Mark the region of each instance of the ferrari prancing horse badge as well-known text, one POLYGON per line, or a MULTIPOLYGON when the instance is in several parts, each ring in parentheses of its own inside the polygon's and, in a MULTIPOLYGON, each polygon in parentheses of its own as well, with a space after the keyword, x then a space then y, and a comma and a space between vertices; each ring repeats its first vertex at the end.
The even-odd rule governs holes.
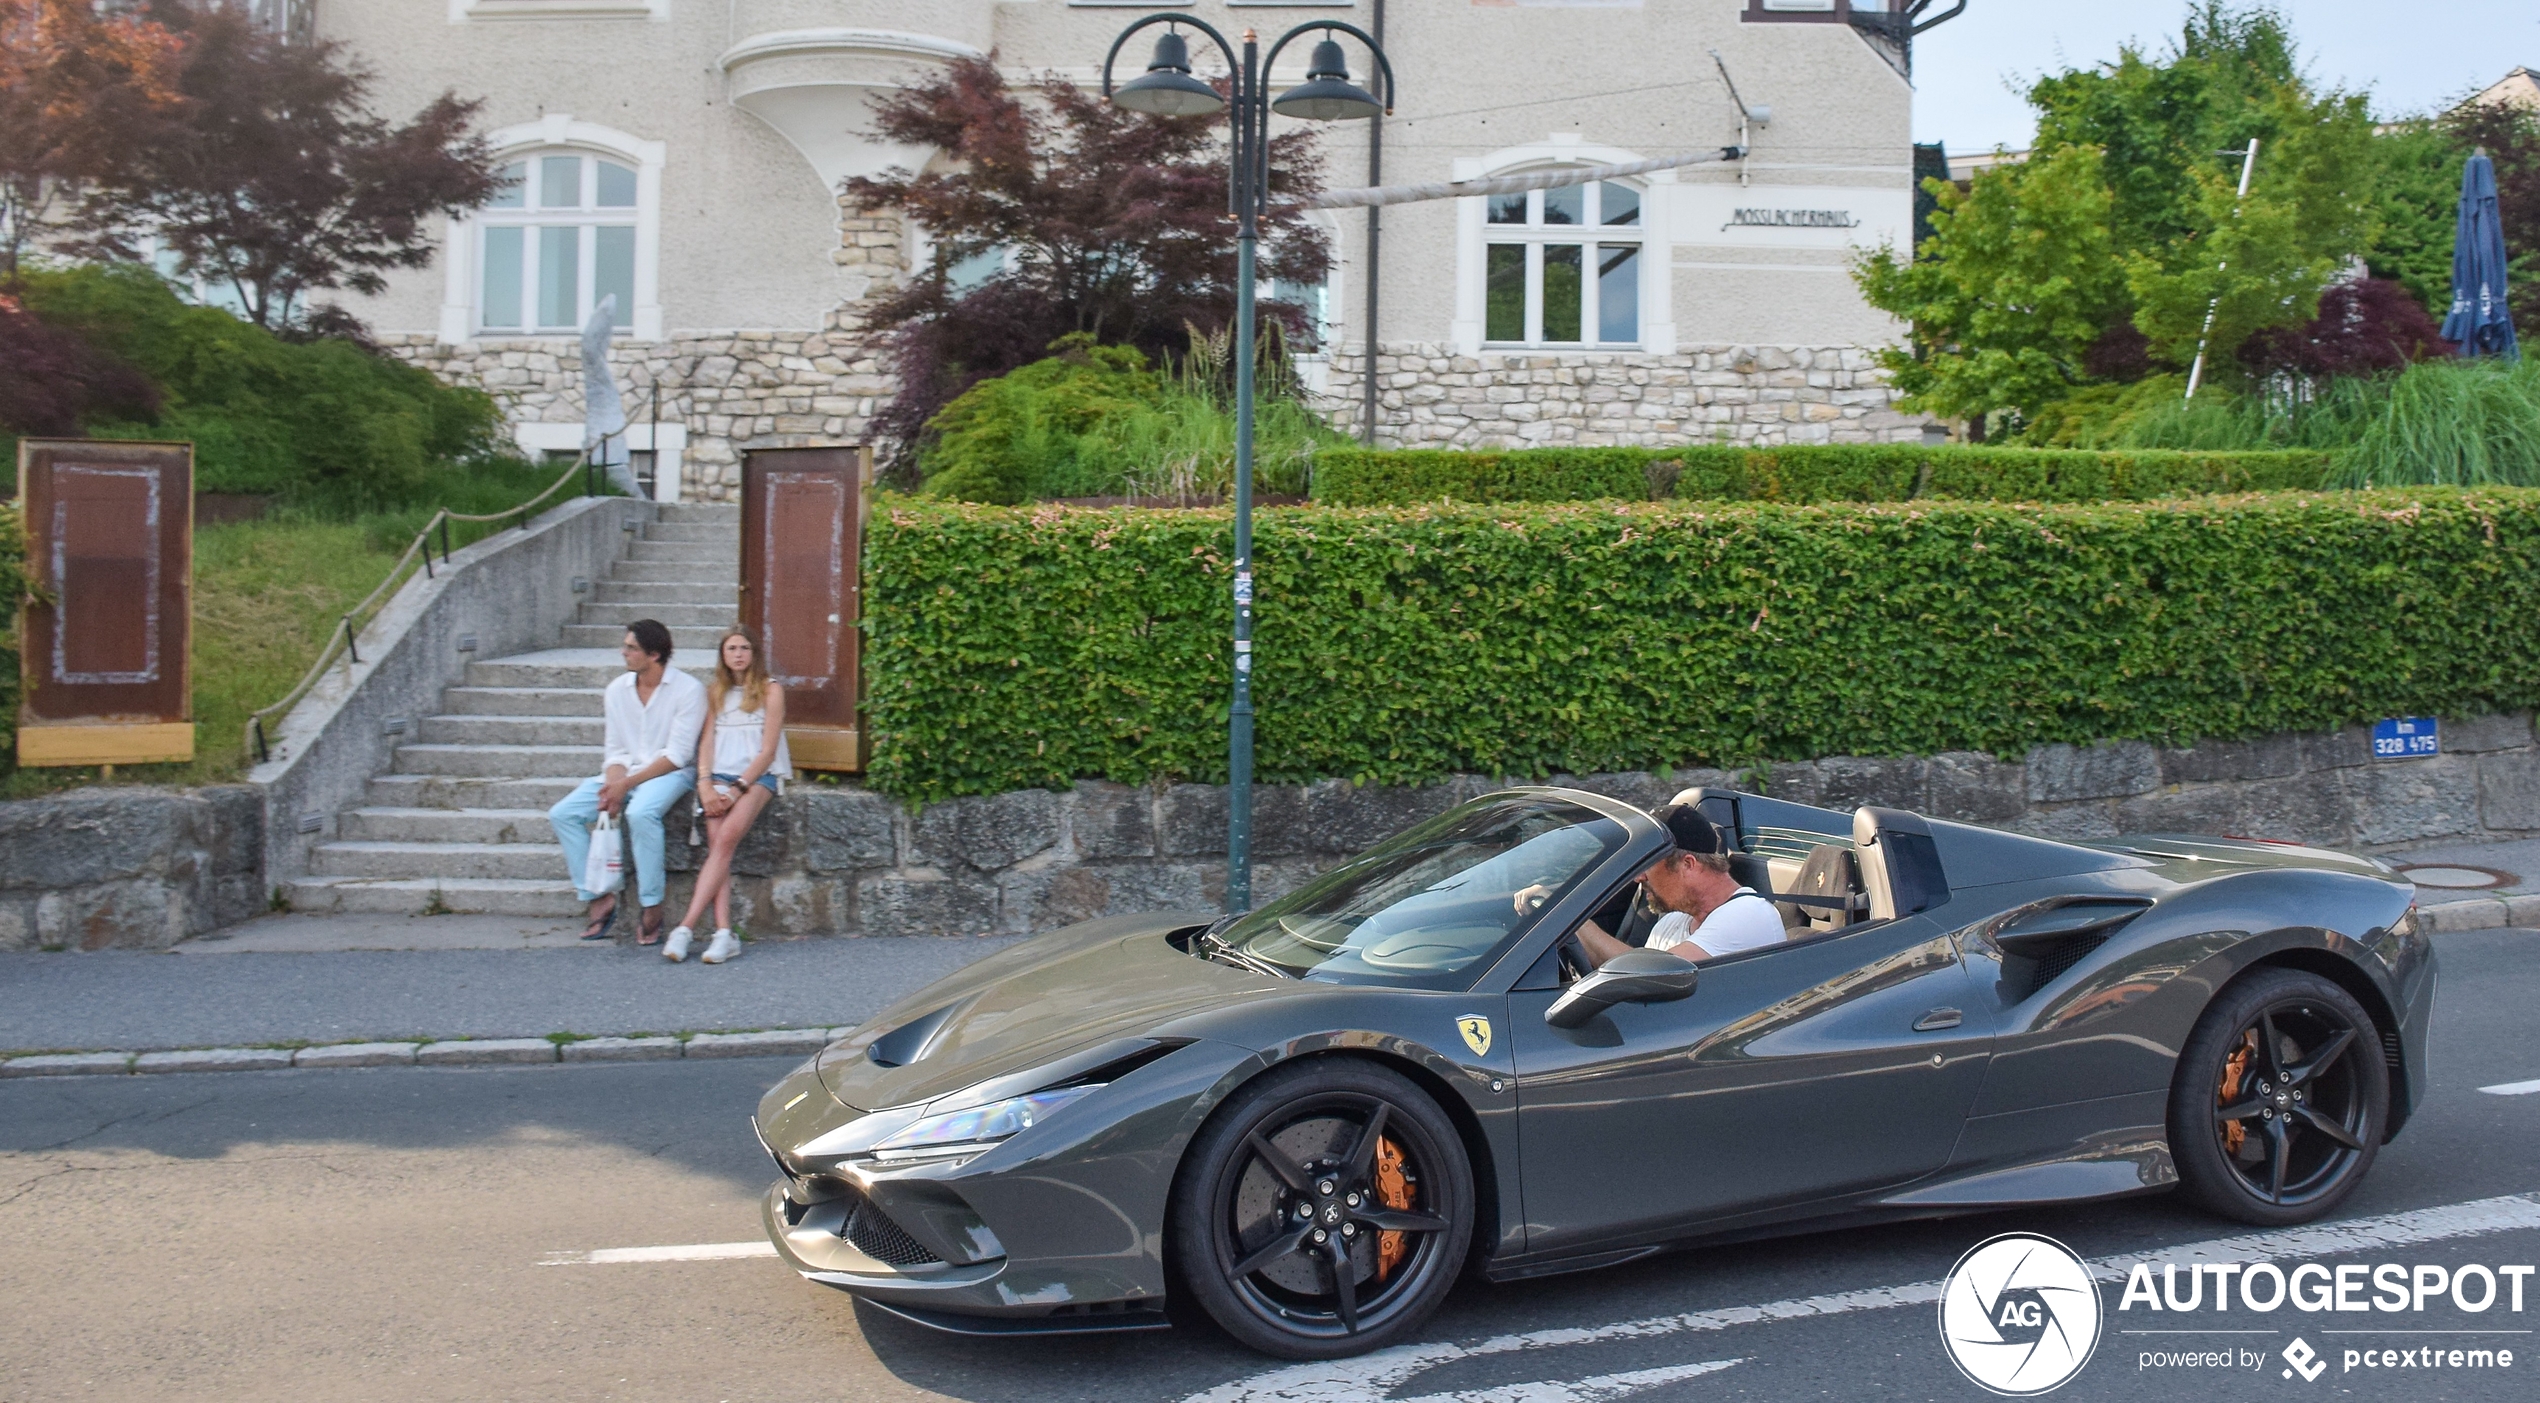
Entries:
POLYGON ((1487 1055, 1492 1044, 1492 1030, 1488 1018, 1478 1015, 1464 1015, 1457 1020, 1457 1027, 1464 1041, 1476 1056, 1487 1055))

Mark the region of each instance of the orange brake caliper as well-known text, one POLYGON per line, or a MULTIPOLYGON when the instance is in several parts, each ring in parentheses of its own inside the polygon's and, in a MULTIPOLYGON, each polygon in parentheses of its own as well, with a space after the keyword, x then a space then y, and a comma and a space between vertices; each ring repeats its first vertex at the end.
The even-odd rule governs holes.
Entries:
MULTIPOLYGON (((2218 1097, 2218 1106, 2228 1104, 2237 1097, 2255 1048, 2256 1034, 2253 1030, 2246 1035, 2242 1046, 2227 1059, 2218 1097)), ((2236 1154, 2242 1146, 2246 1130, 2240 1121, 2231 1121, 2223 1126, 2223 1139, 2228 1153, 2236 1154)))
MULTIPOLYGON (((1404 1157, 1399 1147, 1388 1137, 1380 1137, 1375 1155, 1373 1179, 1376 1198, 1387 1207, 1396 1210, 1409 1210, 1412 1205, 1412 1188, 1404 1170, 1404 1157)), ((1379 1231, 1378 1238, 1377 1280, 1381 1283, 1408 1253, 1408 1235, 1399 1231, 1379 1231)))

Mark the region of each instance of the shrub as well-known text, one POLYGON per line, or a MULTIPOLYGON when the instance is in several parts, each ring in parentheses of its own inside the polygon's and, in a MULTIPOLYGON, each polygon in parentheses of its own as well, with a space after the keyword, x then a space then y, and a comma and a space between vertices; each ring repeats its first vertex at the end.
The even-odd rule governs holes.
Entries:
POLYGON ((2202 395, 2191 405, 2169 396, 2135 414, 2117 429, 2118 439, 2138 446, 2223 452, 2259 448, 2309 449, 2327 454, 2333 464, 2324 485, 2540 485, 2540 363, 2447 358, 2421 361, 2394 375, 2337 377, 2320 382, 2306 397, 2202 395))
POLYGON ((1679 498, 1797 502, 1879 502, 1931 498, 2058 501, 2130 500, 2203 493, 2316 488, 2326 484, 2327 456, 2317 452, 2208 453, 2108 452, 1987 447, 1874 444, 1751 448, 1709 444, 1676 448, 1565 448, 1470 452, 1431 450, 1328 449, 1315 460, 1314 497, 1332 505, 1399 505, 1446 500, 1474 502, 1679 498))
MULTIPOLYGON (((1220 497, 1230 489, 1233 476, 1234 418, 1204 365, 1212 342, 1193 333, 1193 353, 1173 378, 1153 369, 1136 348, 1098 345, 1086 334, 1070 334, 1052 345, 1059 354, 970 387, 930 422, 918 469, 928 496, 1006 504, 1051 497, 1131 495, 1220 497)), ((1317 449, 1346 442, 1293 397, 1264 392, 1256 403, 1255 481, 1264 491, 1302 493, 1317 449)), ((1278 362, 1264 379, 1277 383, 1278 362)))
POLYGON ((500 412, 483 393, 444 386, 427 372, 339 340, 288 342, 215 308, 188 305, 145 267, 89 265, 28 274, 21 294, 25 307, 50 325, 77 333, 98 350, 139 370, 163 393, 165 405, 154 419, 90 419, 85 428, 100 437, 189 439, 196 444, 196 484, 202 490, 313 495, 356 508, 399 505, 429 491, 438 468, 498 450, 500 412))
MULTIPOLYGON (((2540 492, 2493 490, 2264 495, 2094 505, 1593 505, 1269 510, 1256 518, 1258 770, 1264 780, 1426 781, 1454 772, 1525 776, 1844 754, 1887 755, 2127 738, 2180 742, 2341 725, 2382 715, 2510 712, 2540 698, 2540 492)), ((1226 513, 993 508, 886 499, 872 522, 865 557, 873 783, 914 800, 1075 781, 1222 780, 1228 683, 1226 513)))

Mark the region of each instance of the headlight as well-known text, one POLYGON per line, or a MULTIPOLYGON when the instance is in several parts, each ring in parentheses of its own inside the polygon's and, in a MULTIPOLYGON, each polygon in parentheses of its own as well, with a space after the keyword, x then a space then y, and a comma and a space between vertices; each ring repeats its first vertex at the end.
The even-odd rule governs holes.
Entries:
POLYGON ((885 1163, 973 1155, 1032 1126, 1065 1105, 1099 1088, 1091 1084, 1030 1093, 986 1105, 924 1117, 878 1143, 873 1151, 876 1159, 885 1163))

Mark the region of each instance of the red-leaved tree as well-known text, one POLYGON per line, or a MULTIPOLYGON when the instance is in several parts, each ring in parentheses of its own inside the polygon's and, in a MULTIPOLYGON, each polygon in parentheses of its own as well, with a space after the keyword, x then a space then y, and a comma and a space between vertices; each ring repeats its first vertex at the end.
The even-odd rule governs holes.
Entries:
POLYGON ((129 14, 101 14, 94 0, 0 0, 0 281, 16 275, 23 250, 43 237, 63 196, 76 191, 82 181, 124 161, 149 124, 176 104, 177 37, 162 26, 129 14))
POLYGON ((2402 284, 2388 279, 2365 277, 2333 285, 2322 293, 2318 315, 2306 325, 2272 328, 2255 334, 2237 350, 2238 359, 2256 375, 2285 372, 2316 378, 2396 372, 2415 360, 2454 353, 2452 344, 2441 339, 2439 324, 2402 284))
POLYGON ((445 92, 400 126, 378 117, 364 103, 372 79, 332 42, 289 43, 239 10, 186 0, 152 0, 147 13, 184 43, 177 104, 153 117, 123 159, 92 179, 79 215, 92 252, 131 257, 141 236, 153 233, 188 272, 236 286, 249 319, 270 330, 289 330, 307 319, 309 294, 339 288, 374 294, 385 288, 384 270, 425 266, 440 248, 435 218, 484 204, 500 184, 485 144, 470 128, 479 104, 445 92))
MULTIPOLYGON (((849 179, 844 193, 862 207, 899 209, 934 240, 931 265, 872 310, 873 324, 890 330, 889 350, 901 389, 873 426, 878 438, 905 450, 940 408, 972 384, 1043 358, 1057 337, 1081 330, 1103 343, 1137 346, 1159 361, 1187 345, 1186 324, 1211 333, 1232 324, 1236 297, 1236 259, 1221 118, 1162 119, 1121 111, 1072 83, 1049 75, 1018 92, 989 59, 955 61, 929 82, 900 91, 875 109, 876 136, 941 153, 924 172, 849 179), (1003 256, 1003 269, 965 288, 949 276, 955 265, 988 252, 1003 256)), ((1273 211, 1263 228, 1259 276, 1315 283, 1329 268, 1328 247, 1292 202, 1320 187, 1320 162, 1309 136, 1289 132, 1269 146, 1273 211)), ((1296 319, 1299 309, 1264 302, 1267 315, 1296 319)))

